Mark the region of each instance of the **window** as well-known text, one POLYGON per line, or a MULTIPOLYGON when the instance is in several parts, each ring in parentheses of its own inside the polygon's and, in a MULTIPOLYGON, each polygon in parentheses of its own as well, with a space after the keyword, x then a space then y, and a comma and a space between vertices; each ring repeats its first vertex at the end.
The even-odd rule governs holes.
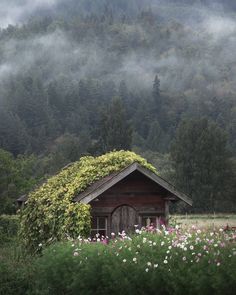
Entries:
POLYGON ((101 217, 93 217, 92 220, 92 224, 91 235, 93 238, 96 234, 100 234, 100 235, 105 237, 107 234, 107 217, 103 217, 99 216, 101 217))
POLYGON ((162 225, 165 224, 164 219, 164 217, 162 216, 144 215, 146 216, 142 216, 142 226, 144 227, 153 226, 158 228, 162 225))

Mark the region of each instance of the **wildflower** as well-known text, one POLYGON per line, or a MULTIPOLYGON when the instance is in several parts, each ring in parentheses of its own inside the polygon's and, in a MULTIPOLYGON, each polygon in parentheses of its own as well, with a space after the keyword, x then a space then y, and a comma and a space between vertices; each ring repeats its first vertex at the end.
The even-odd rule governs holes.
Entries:
POLYGON ((166 260, 164 260, 164 264, 167 264, 169 262, 166 260))
POLYGON ((111 235, 112 236, 114 237, 115 235, 116 234, 112 232, 111 235))
POLYGON ((140 248, 140 245, 137 245, 137 248, 140 248))
POLYGON ((218 261, 217 266, 220 266, 220 262, 219 263, 218 261))
POLYGON ((97 238, 97 242, 100 242, 101 241, 100 238, 97 238))
POLYGON ((200 234, 201 232, 201 230, 199 228, 197 231, 197 234, 200 234))
POLYGON ((37 246, 42 247, 42 243, 41 243, 37 246))
POLYGON ((153 242, 153 246, 156 246, 156 242, 153 242))
POLYGON ((133 259, 133 262, 137 262, 137 258, 135 256, 133 259))
POLYGON ((137 229, 135 231, 138 235, 140 231, 141 230, 137 229))
POLYGON ((154 264, 154 268, 157 268, 158 266, 158 264, 154 264))
POLYGON ((189 250, 193 250, 194 248, 194 246, 192 244, 189 248, 191 249, 189 250))
POLYGON ((186 257, 184 256, 182 260, 185 261, 186 261, 186 257))
POLYGON ((151 262, 147 262, 147 265, 150 266, 152 265, 151 262))
POLYGON ((76 250, 73 255, 76 256, 80 255, 79 254, 76 250))
POLYGON ((161 243, 161 245, 162 247, 165 243, 163 240, 161 243))
POLYGON ((123 263, 126 263, 127 260, 125 259, 123 259, 123 263))
POLYGON ((150 270, 147 268, 144 270, 147 272, 150 270))

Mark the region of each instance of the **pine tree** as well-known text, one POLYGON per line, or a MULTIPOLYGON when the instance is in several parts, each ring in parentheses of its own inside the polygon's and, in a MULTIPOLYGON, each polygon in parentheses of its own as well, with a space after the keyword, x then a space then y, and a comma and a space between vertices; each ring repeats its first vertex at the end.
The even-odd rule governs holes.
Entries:
POLYGON ((199 120, 184 120, 179 126, 177 131, 175 140, 172 146, 171 153, 175 171, 176 179, 176 184, 193 197, 195 210, 200 211, 214 211, 215 207, 216 201, 223 198, 225 191, 227 178, 229 177, 230 166, 229 165, 229 154, 227 148, 227 135, 223 130, 214 123, 204 118, 199 120))
POLYGON ((103 152, 111 151, 115 149, 118 150, 122 149, 127 150, 131 149, 132 137, 132 130, 131 126, 126 117, 126 113, 121 99, 120 97, 114 97, 112 101, 107 110, 104 110, 101 115, 101 119, 99 128, 98 132, 99 136, 99 149, 103 152))

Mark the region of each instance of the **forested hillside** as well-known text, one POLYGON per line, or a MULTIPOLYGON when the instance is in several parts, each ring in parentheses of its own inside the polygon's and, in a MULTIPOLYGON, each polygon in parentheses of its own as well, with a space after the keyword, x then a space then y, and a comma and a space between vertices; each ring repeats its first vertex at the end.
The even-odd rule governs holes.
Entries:
MULTIPOLYGON (((0 213, 15 211, 12 201, 21 194, 26 193, 41 181, 67 164, 87 154, 96 155, 115 149, 134 149, 156 165, 163 175, 193 197, 195 203, 194 212, 235 210, 236 154, 236 16, 234 1, 211 1, 105 0, 35 1, 27 11, 21 8, 29 2, 25 0, 21 6, 15 3, 12 13, 2 18, 0 36, 0 199, 0 213)), ((6 7, 3 1, 0 7, 4 13, 6 7)))

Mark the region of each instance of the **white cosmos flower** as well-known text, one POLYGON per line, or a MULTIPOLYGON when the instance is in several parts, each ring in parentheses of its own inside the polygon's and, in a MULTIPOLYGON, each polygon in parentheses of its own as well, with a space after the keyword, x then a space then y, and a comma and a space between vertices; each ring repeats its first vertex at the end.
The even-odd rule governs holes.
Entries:
POLYGON ((126 263, 127 260, 125 259, 123 259, 123 263, 126 263))
POLYGON ((144 270, 147 272, 150 270, 147 268, 144 270))
POLYGON ((158 266, 158 264, 154 264, 154 268, 157 268, 158 266))
POLYGON ((150 266, 152 265, 151 262, 147 262, 147 265, 150 266))
POLYGON ((167 264, 169 262, 166 260, 164 260, 164 264, 167 264))

